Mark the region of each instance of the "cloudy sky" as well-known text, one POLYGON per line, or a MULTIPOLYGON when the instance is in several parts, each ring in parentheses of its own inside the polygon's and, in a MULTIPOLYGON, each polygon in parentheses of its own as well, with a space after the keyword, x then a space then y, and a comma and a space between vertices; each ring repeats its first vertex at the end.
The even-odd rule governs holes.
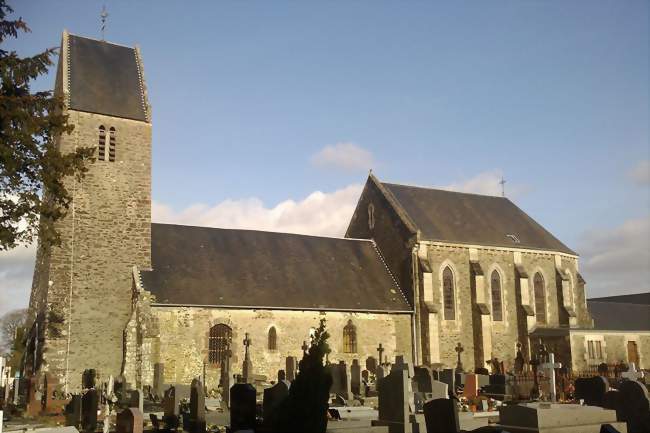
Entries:
MULTIPOLYGON (((578 253, 590 296, 649 291, 650 239, 648 1, 582 1, 402 2, 366 1, 344 2, 191 2, 151 1, 23 0, 11 2, 33 31, 6 45, 26 56, 59 44, 61 31, 99 38, 99 13, 103 3, 108 7, 107 40, 141 47, 153 116, 153 216, 156 221, 224 227, 240 227, 341 236, 371 167, 381 180, 499 195, 499 178, 506 177, 506 195, 578 253)), ((0 313, 27 303, 33 263, 33 246, 0 254, 0 313)), ((54 72, 38 81, 36 88, 52 88, 54 72)))

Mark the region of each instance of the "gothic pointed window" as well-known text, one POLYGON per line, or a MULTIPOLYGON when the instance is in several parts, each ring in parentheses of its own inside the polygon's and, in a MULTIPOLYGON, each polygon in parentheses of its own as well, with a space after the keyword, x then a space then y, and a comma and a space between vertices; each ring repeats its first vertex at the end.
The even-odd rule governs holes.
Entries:
POLYGON ((356 328, 354 324, 349 320, 343 331, 343 339, 344 353, 357 353, 357 337, 356 328))
POLYGON ((106 142, 106 131, 104 126, 100 124, 99 128, 98 149, 98 160, 105 160, 106 142))
POLYGON ((491 287, 492 309, 492 317, 494 321, 503 321, 502 293, 501 284, 501 278, 499 272, 496 270, 494 270, 491 275, 491 287))
POLYGON ((453 274, 451 269, 448 265, 443 271, 442 275, 443 285, 443 296, 444 318, 446 320, 455 320, 455 302, 454 283, 454 279, 453 274))
POLYGON ((113 162, 115 161, 116 147, 116 131, 114 127, 109 128, 109 161, 113 162))
POLYGON ((546 324, 547 322, 546 302, 545 297, 545 284, 542 276, 539 272, 535 274, 533 283, 534 287, 535 306, 536 316, 536 322, 539 324, 546 324))
POLYGON ((273 351, 277 350, 277 333, 276 328, 272 326, 269 330, 268 333, 268 350, 273 351))
POLYGON ((228 326, 224 324, 217 324, 210 328, 209 336, 208 359, 210 364, 214 364, 220 366, 226 358, 232 339, 232 329, 228 326))

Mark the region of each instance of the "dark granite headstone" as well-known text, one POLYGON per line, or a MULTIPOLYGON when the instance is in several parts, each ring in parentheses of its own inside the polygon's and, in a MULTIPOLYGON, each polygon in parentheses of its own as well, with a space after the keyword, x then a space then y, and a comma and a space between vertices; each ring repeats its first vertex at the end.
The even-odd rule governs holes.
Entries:
POLYGON ((374 374, 377 366, 377 360, 372 356, 371 356, 366 359, 365 364, 365 369, 374 374))
POLYGON ((431 370, 428 366, 414 366, 414 382, 417 383, 417 389, 419 392, 430 393, 432 392, 432 385, 433 378, 431 370))
POLYGON ((603 398, 609 387, 607 379, 601 376, 595 376, 590 378, 578 378, 575 382, 575 395, 576 399, 583 399, 586 405, 595 406, 602 406, 603 398))
POLYGON ((264 425, 269 429, 274 425, 278 414, 277 409, 289 395, 289 390, 287 386, 283 381, 280 381, 271 387, 264 389, 263 400, 263 415, 264 425))
POLYGON ((447 384, 450 396, 455 395, 455 391, 456 377, 454 369, 444 369, 440 374, 439 380, 442 382, 447 384))
POLYGON ((96 375, 96 370, 92 369, 88 369, 83 372, 82 377, 82 388, 87 389, 93 388, 95 387, 96 375))
POLYGON ((256 406, 256 393, 255 389, 252 385, 245 383, 238 383, 233 385, 230 391, 230 425, 231 431, 244 430, 252 430, 255 428, 256 406))
POLYGON ((358 360, 354 359, 350 367, 350 385, 351 391, 353 395, 361 395, 361 367, 358 360))
POLYGON ((205 410, 205 398, 203 385, 199 380, 195 379, 191 382, 190 401, 190 433, 203 433, 206 431, 205 410))
POLYGON ((434 399, 425 403, 423 408, 426 425, 426 433, 455 433, 460 432, 460 426, 457 405, 455 399, 434 399))
POLYGON ((627 423, 628 433, 633 433, 650 432, 650 400, 648 391, 645 385, 638 381, 625 380, 619 385, 620 399, 620 403, 622 420, 627 423))
POLYGON ((73 426, 78 429, 81 424, 81 419, 82 397, 81 395, 76 394, 71 397, 70 401, 66 405, 64 410, 65 418, 65 426, 73 426))
POLYGON ((116 424, 116 433, 143 433, 143 415, 141 411, 137 408, 132 407, 124 410, 117 415, 116 424))
POLYGON ((99 393, 94 389, 90 389, 82 396, 81 417, 81 426, 83 431, 89 433, 94 433, 97 426, 97 413, 99 401, 99 393))

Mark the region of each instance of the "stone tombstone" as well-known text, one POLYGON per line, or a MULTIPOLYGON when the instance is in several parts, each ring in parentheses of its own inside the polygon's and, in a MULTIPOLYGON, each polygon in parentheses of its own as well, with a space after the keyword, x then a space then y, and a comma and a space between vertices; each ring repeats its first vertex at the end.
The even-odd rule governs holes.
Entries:
POLYGON ((449 393, 448 386, 446 383, 435 380, 431 384, 431 398, 436 399, 449 398, 449 393))
POLYGON ((447 384, 449 391, 450 396, 455 396, 455 373, 454 369, 445 369, 440 372, 439 380, 442 382, 447 384))
POLYGON ((410 384, 411 380, 407 369, 393 369, 386 377, 384 377, 378 385, 379 397, 379 408, 378 421, 371 423, 374 425, 387 425, 389 428, 389 433, 409 433, 417 431, 417 426, 413 426, 411 421, 409 404, 410 384))
POLYGON ((163 401, 164 415, 166 417, 175 417, 179 416, 180 412, 179 405, 181 398, 176 386, 170 386, 165 392, 163 401))
POLYGON ((82 397, 81 406, 81 426, 83 431, 89 433, 94 433, 97 426, 97 414, 99 402, 99 394, 97 390, 93 389, 89 389, 82 397))
POLYGON ((476 374, 467 373, 465 377, 463 392, 463 396, 467 398, 473 398, 478 396, 478 378, 476 374))
POLYGON ((275 423, 278 408, 289 395, 289 389, 284 381, 279 381, 274 386, 264 389, 263 400, 263 418, 265 426, 270 429, 275 423))
POLYGON ((412 365, 408 363, 406 363, 403 355, 397 355, 395 358, 395 363, 391 366, 391 370, 402 369, 407 371, 409 375, 409 379, 414 377, 414 369, 412 365))
POLYGON ((126 383, 124 377, 120 375, 120 376, 115 377, 114 381, 113 390, 114 393, 119 401, 123 401, 126 391, 126 383))
POLYGON ((294 380, 297 374, 297 367, 298 365, 297 358, 293 356, 289 356, 288 358, 287 356, 285 363, 286 379, 291 382, 294 380))
POLYGON ((353 395, 361 395, 361 367, 358 360, 354 359, 350 367, 350 385, 351 391, 353 395))
POLYGON ((367 384, 370 380, 370 371, 366 369, 361 372, 362 381, 366 382, 367 384))
POLYGON ((239 430, 249 430, 253 431, 255 427, 256 409, 256 390, 252 385, 245 383, 238 383, 233 385, 230 391, 230 427, 231 431, 235 432, 239 430))
POLYGON ((82 375, 82 388, 84 389, 88 389, 95 388, 96 376, 96 370, 92 369, 85 369, 82 375))
POLYGON ((81 423, 82 399, 82 395, 74 394, 64 408, 65 422, 65 426, 73 426, 79 428, 81 423))
POLYGON ((430 393, 432 392, 432 386, 433 378, 431 370, 428 366, 414 366, 414 382, 417 383, 417 389, 419 392, 430 393))
POLYGON ((190 399, 190 433, 204 433, 206 429, 205 410, 205 398, 203 384, 196 378, 191 382, 190 399))
POLYGON ((629 433, 650 432, 650 398, 646 386, 642 383, 638 381, 628 380, 623 380, 619 386, 620 400, 620 413, 622 420, 627 422, 628 430, 629 433))
POLYGON ((137 408, 130 407, 117 414, 116 425, 116 433, 143 433, 143 415, 141 411, 137 408))
POLYGON ((153 387, 152 392, 155 397, 159 398, 163 397, 164 393, 164 363, 155 363, 154 366, 153 383, 153 387))
POLYGON ((374 374, 377 367, 377 359, 372 356, 370 356, 366 359, 365 364, 365 369, 374 374))
POLYGON ((458 408, 455 400, 446 398, 441 399, 434 399, 429 401, 424 404, 424 415, 427 433, 455 433, 460 431, 460 425, 459 421, 458 408))
POLYGON ((575 380, 575 398, 579 400, 582 399, 586 405, 593 406, 602 406, 603 399, 605 394, 609 389, 609 385, 607 379, 601 376, 595 376, 591 378, 579 378, 575 380))
POLYGON ((525 432, 574 432, 579 433, 600 432, 602 424, 610 424, 619 431, 625 431, 624 423, 618 422, 614 410, 605 410, 599 407, 585 406, 570 404, 561 404, 546 402, 534 402, 499 406, 499 427, 505 431, 525 432))
POLYGON ((128 408, 135 408, 139 409, 142 414, 143 410, 143 404, 144 400, 143 395, 143 391, 137 389, 128 391, 128 408))

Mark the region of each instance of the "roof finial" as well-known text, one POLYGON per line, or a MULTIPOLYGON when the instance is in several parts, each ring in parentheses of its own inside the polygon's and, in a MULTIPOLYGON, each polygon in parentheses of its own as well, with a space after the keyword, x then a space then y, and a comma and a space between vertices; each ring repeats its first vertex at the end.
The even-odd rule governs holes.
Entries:
POLYGON ((109 14, 107 13, 105 5, 103 5, 102 10, 100 14, 101 22, 101 27, 102 41, 106 40, 105 39, 106 17, 107 18, 109 14))
POLYGON ((499 183, 501 185, 502 193, 502 197, 505 197, 505 188, 504 186, 507 181, 501 175, 501 179, 499 183))

